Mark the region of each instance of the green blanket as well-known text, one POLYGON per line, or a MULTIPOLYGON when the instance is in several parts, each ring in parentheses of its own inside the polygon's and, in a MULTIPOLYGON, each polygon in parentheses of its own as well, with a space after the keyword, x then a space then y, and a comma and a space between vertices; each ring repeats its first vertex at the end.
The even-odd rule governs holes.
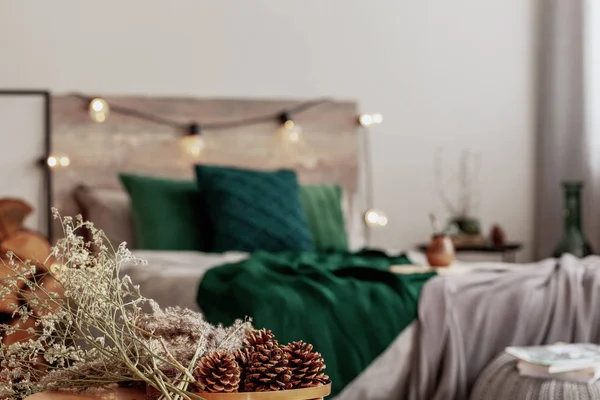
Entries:
POLYGON ((240 262, 225 265, 209 270, 200 284, 197 300, 208 322, 230 324, 237 318, 252 317, 255 326, 271 329, 281 344, 301 340, 312 344, 324 357, 327 367, 326 371, 332 381, 332 395, 337 394, 378 356, 417 315, 417 304, 421 288, 434 273, 399 275, 388 272, 389 265, 410 264, 406 256, 390 257, 381 252, 372 250, 355 253, 307 253, 289 252, 274 254, 259 252, 240 262))

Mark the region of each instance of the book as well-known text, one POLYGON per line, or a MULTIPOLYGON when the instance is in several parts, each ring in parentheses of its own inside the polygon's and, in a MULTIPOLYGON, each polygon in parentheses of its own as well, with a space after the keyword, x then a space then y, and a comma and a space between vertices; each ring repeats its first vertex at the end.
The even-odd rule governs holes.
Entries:
POLYGON ((574 344, 560 343, 543 346, 512 346, 506 348, 506 352, 528 363, 544 367, 551 374, 580 370, 588 368, 600 368, 600 345, 589 343, 578 343, 574 344))
POLYGON ((596 366, 576 370, 554 373, 548 372, 548 367, 537 364, 530 363, 526 361, 518 360, 517 367, 521 376, 524 376, 541 379, 552 379, 561 380, 591 384, 600 378, 600 363, 596 366))

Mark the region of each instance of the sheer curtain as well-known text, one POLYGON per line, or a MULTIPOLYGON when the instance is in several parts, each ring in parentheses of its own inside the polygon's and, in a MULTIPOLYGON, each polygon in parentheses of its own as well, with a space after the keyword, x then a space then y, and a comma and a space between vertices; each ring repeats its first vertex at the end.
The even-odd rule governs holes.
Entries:
POLYGON ((536 246, 535 251, 536 259, 549 257, 560 238, 563 226, 563 198, 561 182, 565 180, 580 180, 584 182, 583 218, 585 231, 594 250, 600 250, 600 191, 600 138, 594 133, 599 125, 593 126, 593 110, 588 82, 593 73, 588 64, 591 44, 589 27, 594 25, 588 9, 596 6, 597 0, 541 0, 540 4, 539 37, 539 58, 537 149, 536 246))
POLYGON ((600 2, 596 0, 589 0, 585 1, 584 36, 585 40, 584 51, 585 89, 585 125, 588 148, 585 159, 588 165, 586 185, 588 189, 585 206, 585 225, 588 236, 595 252, 600 255, 600 2))

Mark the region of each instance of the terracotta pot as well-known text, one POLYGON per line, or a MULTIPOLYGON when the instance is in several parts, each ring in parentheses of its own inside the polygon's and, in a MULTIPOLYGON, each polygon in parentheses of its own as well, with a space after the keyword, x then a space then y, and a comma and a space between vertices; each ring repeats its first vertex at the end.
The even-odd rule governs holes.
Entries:
MULTIPOLYGON (((203 392, 197 394, 206 400, 322 400, 331 393, 331 384, 318 387, 303 389, 298 389, 281 391, 261 392, 220 393, 207 393, 203 392)), ((153 400, 159 398, 150 396, 154 396, 159 395, 155 388, 147 389, 146 396, 147 400, 153 400)))
POLYGON ((431 239, 426 254, 428 262, 432 267, 448 267, 455 259, 455 249, 452 240, 448 235, 442 234, 436 234, 431 239))

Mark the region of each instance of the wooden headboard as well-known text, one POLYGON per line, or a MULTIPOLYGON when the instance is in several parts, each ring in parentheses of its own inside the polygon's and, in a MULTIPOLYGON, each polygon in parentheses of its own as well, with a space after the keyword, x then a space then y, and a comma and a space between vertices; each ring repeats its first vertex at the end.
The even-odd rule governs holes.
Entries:
MULTIPOLYGON (((52 154, 69 156, 70 166, 52 169, 52 204, 64 215, 74 215, 79 212, 73 198, 73 191, 80 184, 109 188, 121 188, 117 174, 122 171, 177 178, 193 178, 193 165, 198 163, 264 169, 289 168, 296 170, 302 183, 339 183, 353 199, 358 189, 359 147, 356 103, 348 101, 334 101, 325 103, 294 116, 294 121, 302 126, 306 145, 301 147, 292 155, 283 152, 276 135, 278 125, 276 121, 223 130, 201 132, 207 146, 199 158, 192 157, 181 150, 183 131, 112 112, 104 123, 93 122, 89 116, 86 103, 74 96, 62 95, 52 97, 52 127, 51 144, 52 154)), ((131 108, 184 123, 207 123, 233 120, 277 113, 298 105, 299 101, 284 100, 216 99, 134 97, 105 97, 107 103, 131 108)), ((60 228, 56 223, 53 228, 54 238, 60 237, 60 228)))

